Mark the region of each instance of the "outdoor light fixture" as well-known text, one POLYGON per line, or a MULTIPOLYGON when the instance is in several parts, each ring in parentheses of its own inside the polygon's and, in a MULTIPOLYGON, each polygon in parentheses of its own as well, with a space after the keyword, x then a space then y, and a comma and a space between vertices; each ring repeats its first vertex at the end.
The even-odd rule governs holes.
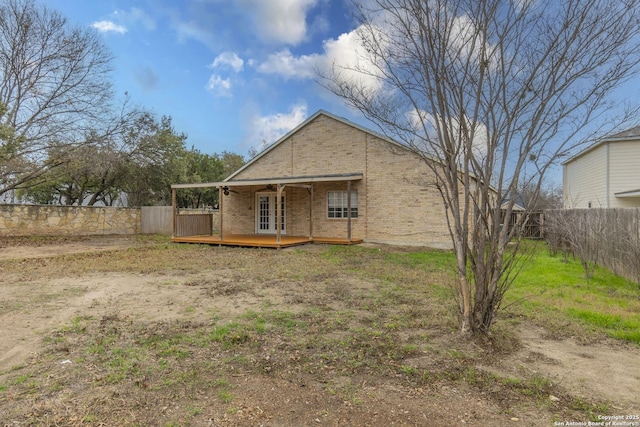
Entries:
POLYGON ((228 195, 231 193, 229 192, 238 193, 237 191, 233 190, 232 190, 227 186, 223 186, 222 189, 224 195, 228 195))

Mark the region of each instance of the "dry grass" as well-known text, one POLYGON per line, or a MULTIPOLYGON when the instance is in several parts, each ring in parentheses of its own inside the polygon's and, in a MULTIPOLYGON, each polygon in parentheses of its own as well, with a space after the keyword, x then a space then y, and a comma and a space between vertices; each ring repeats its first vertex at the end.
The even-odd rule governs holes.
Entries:
MULTIPOLYGON (((448 254, 377 247, 312 247, 278 251, 147 242, 131 249, 2 262, 5 281, 13 283, 45 282, 53 278, 124 272, 161 277, 183 277, 181 287, 198 290, 209 300, 250 298, 258 303, 232 316, 211 310, 205 318, 141 322, 116 310, 101 316, 80 315, 45 336, 45 349, 26 363, 0 375, 0 418, 24 425, 254 425, 258 420, 273 425, 296 423, 288 408, 272 409, 268 418, 261 408, 243 406, 246 401, 257 398, 258 388, 272 388, 273 398, 291 399, 293 408, 297 392, 317 397, 305 397, 310 409, 345 414, 345 405, 352 410, 341 418, 326 416, 327 424, 360 423, 363 412, 378 418, 374 425, 384 425, 394 418, 371 410, 366 402, 377 400, 386 389, 402 390, 402 396, 432 396, 435 407, 455 414, 454 406, 446 408, 451 388, 472 400, 484 401, 507 421, 514 408, 528 408, 544 414, 543 418, 581 419, 592 413, 607 413, 607 407, 590 404, 573 410, 576 400, 557 386, 541 377, 501 378, 477 368, 517 350, 519 345, 508 324, 498 324, 493 336, 469 341, 458 336, 448 254), (560 396, 562 405, 549 402, 548 395, 560 396)), ((477 419, 494 414, 484 411, 477 419)), ((188 305, 183 312, 196 311, 188 305)))

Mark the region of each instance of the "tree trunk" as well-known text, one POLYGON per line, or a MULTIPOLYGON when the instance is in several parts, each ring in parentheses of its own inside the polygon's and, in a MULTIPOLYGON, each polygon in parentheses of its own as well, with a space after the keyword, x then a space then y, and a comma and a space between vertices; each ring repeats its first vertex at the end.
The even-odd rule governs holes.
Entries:
POLYGON ((463 245, 459 240, 455 248, 457 267, 457 276, 461 320, 461 333, 466 334, 470 334, 474 332, 471 292, 467 275, 466 254, 463 245))
POLYGON ((459 275, 458 278, 459 291, 461 300, 460 302, 462 319, 461 320, 461 334, 470 334, 474 333, 473 316, 471 300, 471 295, 468 281, 466 275, 459 275))

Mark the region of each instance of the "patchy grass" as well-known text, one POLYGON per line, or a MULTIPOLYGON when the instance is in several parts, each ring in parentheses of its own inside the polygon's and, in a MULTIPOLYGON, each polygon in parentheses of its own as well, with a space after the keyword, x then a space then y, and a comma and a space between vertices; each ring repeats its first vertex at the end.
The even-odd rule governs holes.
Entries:
POLYGON ((566 263, 562 255, 552 256, 543 243, 535 244, 531 258, 525 266, 507 295, 504 304, 512 314, 523 315, 550 327, 560 336, 572 335, 584 337, 588 339, 596 337, 603 333, 615 338, 640 344, 640 295, 637 284, 615 275, 605 268, 597 268, 593 277, 588 280, 584 278, 584 272, 578 260, 570 259, 566 263))
MULTIPOLYGON (((220 423, 243 416, 244 425, 257 425, 261 408, 245 407, 256 391, 265 389, 277 396, 287 390, 291 404, 282 411, 307 410, 311 397, 295 407, 296 392, 326 393, 334 399, 315 404, 312 422, 342 408, 359 408, 387 390, 402 390, 395 406, 374 410, 389 414, 390 418, 378 419, 380 426, 398 416, 391 413, 410 397, 421 393, 436 400, 446 389, 473 396, 470 400, 488 402, 509 417, 514 407, 527 407, 566 419, 579 419, 581 414, 608 413, 606 403, 577 401, 550 380, 537 375, 512 378, 488 373, 477 366, 494 363, 519 348, 513 335, 506 325, 497 325, 491 338, 465 340, 458 335, 450 252, 361 246, 332 246, 311 250, 274 251, 160 243, 147 246, 53 258, 2 262, 2 267, 18 281, 122 272, 157 275, 159 286, 181 286, 163 277, 171 272, 184 274, 183 286, 201 290, 202 298, 226 298, 230 303, 249 296, 261 303, 229 315, 216 313, 206 320, 196 314, 208 312, 189 304, 177 310, 190 318, 146 322, 117 312, 99 316, 78 315, 46 336, 46 347, 27 364, 0 375, 0 408, 2 417, 31 425, 57 425, 73 419, 76 424, 101 425, 203 425, 211 418, 220 423), (547 399, 550 394, 560 397, 563 406, 557 407, 547 399), (253 382, 259 382, 253 391, 242 391, 253 382), (222 280, 219 271, 229 272, 222 280)), ((628 340, 638 328, 636 303, 629 299, 629 284, 597 276, 588 283, 580 281, 581 267, 549 256, 540 247, 507 298, 510 312, 542 323, 569 324, 574 328, 589 328, 628 340)), ((363 420, 356 409, 353 416, 339 419, 347 424, 363 420)), ((286 418, 292 426, 302 419, 286 418)), ((447 395, 440 404, 449 404, 447 395)))

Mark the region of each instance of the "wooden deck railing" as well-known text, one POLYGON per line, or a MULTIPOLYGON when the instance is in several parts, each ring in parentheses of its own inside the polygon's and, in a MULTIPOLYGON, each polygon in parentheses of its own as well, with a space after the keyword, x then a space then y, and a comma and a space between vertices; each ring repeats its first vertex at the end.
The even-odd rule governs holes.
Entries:
POLYGON ((175 225, 174 228, 174 237, 198 236, 211 235, 213 234, 213 213, 202 213, 200 214, 179 214, 174 216, 175 225))

